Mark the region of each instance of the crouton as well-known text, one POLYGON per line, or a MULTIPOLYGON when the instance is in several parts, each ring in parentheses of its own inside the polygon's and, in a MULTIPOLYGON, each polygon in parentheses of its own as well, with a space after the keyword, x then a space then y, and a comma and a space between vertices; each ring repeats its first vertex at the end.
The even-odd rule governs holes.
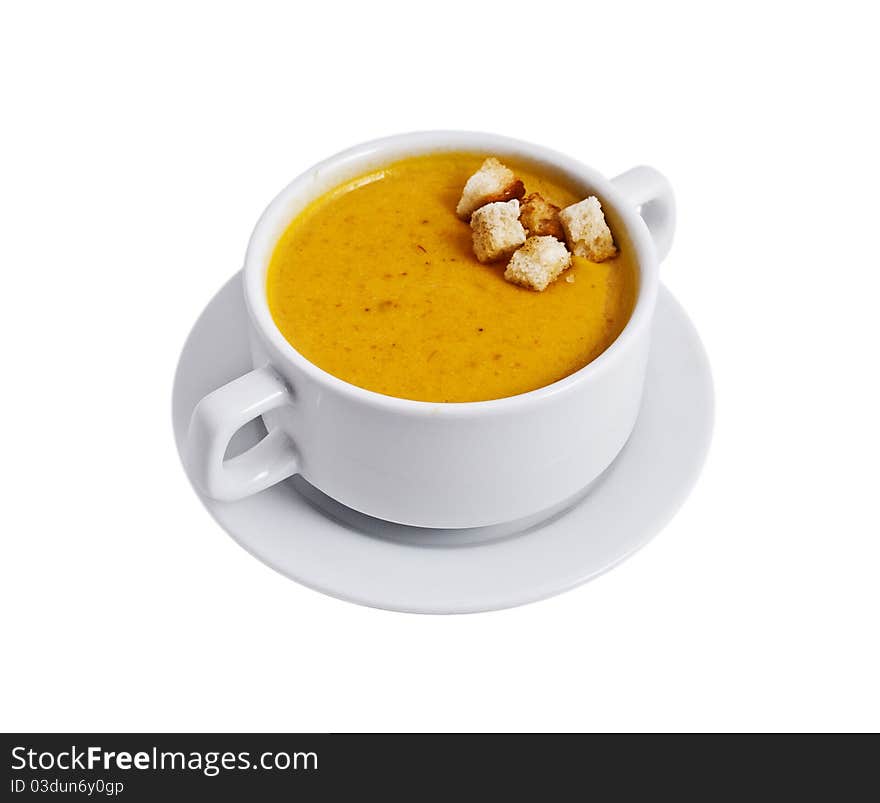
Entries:
POLYGON ((616 255, 617 251, 598 199, 593 195, 582 201, 567 207, 560 212, 560 219, 564 228, 569 247, 573 254, 584 257, 594 262, 601 262, 616 255))
POLYGON ((477 171, 467 181, 456 209, 456 214, 463 220, 468 221, 475 210, 489 203, 522 198, 525 193, 523 182, 518 180, 513 172, 494 157, 488 157, 477 171))
POLYGON ((493 202, 481 207, 474 212, 471 221, 474 253, 479 261, 485 263, 508 258, 526 239, 526 234, 519 220, 519 201, 514 199, 506 202, 493 202))
POLYGON ((559 218, 560 208, 547 201, 538 193, 531 193, 521 201, 520 220, 529 236, 553 236, 562 242, 565 238, 565 234, 559 218))
POLYGON ((506 280, 541 292, 564 271, 571 266, 571 256, 563 243, 550 235, 529 237, 523 246, 514 253, 503 275, 506 280))

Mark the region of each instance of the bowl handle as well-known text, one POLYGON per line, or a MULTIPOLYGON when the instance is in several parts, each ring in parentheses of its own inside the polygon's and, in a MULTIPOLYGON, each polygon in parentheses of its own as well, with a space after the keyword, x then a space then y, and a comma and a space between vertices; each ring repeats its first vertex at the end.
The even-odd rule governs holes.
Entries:
POLYGON ((637 166, 612 179, 612 183, 626 198, 630 203, 638 208, 654 241, 658 261, 662 261, 669 252, 673 240, 676 218, 676 209, 673 191, 670 183, 660 172, 650 166, 637 166))
POLYGON ((271 430, 260 442, 236 457, 224 459, 231 438, 240 427, 268 411, 293 402, 292 392, 272 368, 264 366, 228 383, 204 397, 196 406, 191 417, 186 446, 186 456, 191 476, 206 494, 220 501, 234 501, 256 493, 296 473, 298 469, 296 450, 288 435, 280 429, 271 430))

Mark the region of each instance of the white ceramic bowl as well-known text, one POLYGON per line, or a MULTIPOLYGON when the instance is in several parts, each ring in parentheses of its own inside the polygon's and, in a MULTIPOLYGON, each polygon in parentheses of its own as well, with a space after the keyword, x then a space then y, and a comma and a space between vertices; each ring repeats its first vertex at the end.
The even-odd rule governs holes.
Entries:
POLYGON ((359 145, 322 162, 293 181, 272 201, 256 225, 246 255, 244 278, 254 370, 206 396, 194 409, 185 453, 193 476, 207 494, 217 499, 235 500, 260 491, 297 473, 328 495, 351 508, 382 519, 421 527, 464 528, 513 521, 551 510, 589 484, 611 464, 632 431, 639 408, 651 336, 651 322, 658 292, 658 264, 669 249, 674 228, 674 202, 668 182, 652 168, 637 167, 610 181, 574 159, 535 145, 490 134, 440 131, 399 135, 359 145), (564 176, 601 201, 618 245, 634 254, 639 273, 639 291, 632 317, 616 341, 598 358, 570 376, 535 391, 503 399, 468 403, 433 403, 399 399, 359 388, 332 376, 304 358, 285 339, 270 316, 265 289, 267 269, 274 246, 292 219, 313 199, 356 176, 406 156, 439 151, 468 151, 520 159, 551 175, 564 176), (228 443, 238 427, 261 415, 270 434, 243 455, 225 459, 228 443))

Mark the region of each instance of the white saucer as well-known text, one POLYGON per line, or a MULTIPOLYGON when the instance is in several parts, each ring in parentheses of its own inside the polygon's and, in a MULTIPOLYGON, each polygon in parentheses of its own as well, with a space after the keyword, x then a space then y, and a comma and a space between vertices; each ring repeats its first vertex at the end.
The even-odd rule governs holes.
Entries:
MULTIPOLYGON (((289 578, 329 595, 368 606, 408 612, 461 613, 499 609, 535 601, 567 590, 606 572, 648 542, 669 521, 688 494, 699 473, 712 435, 713 393, 709 365, 698 336, 682 308, 665 288, 661 288, 654 321, 655 330, 642 407, 634 432, 616 461, 585 495, 542 522, 460 531, 438 531, 397 525, 374 519, 337 504, 298 476, 240 502, 218 502, 198 494, 217 522, 248 552, 289 578)), ((179 452, 193 407, 203 395, 252 369, 240 275, 236 275, 219 291, 197 321, 180 356, 173 392, 173 425, 179 452)), ((262 436, 262 425, 253 422, 236 436, 232 449, 244 450, 262 436)))

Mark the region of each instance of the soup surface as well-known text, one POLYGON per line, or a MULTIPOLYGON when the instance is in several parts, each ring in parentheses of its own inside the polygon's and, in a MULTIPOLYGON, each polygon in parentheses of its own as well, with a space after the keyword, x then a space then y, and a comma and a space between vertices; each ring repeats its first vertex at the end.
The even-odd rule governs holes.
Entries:
MULTIPOLYGON (((597 264, 575 256, 572 267, 542 293, 523 288, 503 280, 504 263, 481 265, 473 255, 470 227, 453 213, 467 178, 481 165, 484 155, 456 153, 412 157, 347 183, 313 202, 290 224, 275 248, 268 270, 267 289, 270 312, 284 337, 306 358, 329 373, 352 384, 390 396, 433 402, 469 402, 507 397, 546 386, 584 367, 614 341, 630 317, 636 296, 637 271, 624 246, 616 258, 597 264)), ((527 192, 538 192, 561 208, 582 199, 574 191, 510 160, 505 160, 525 183, 527 192)))

